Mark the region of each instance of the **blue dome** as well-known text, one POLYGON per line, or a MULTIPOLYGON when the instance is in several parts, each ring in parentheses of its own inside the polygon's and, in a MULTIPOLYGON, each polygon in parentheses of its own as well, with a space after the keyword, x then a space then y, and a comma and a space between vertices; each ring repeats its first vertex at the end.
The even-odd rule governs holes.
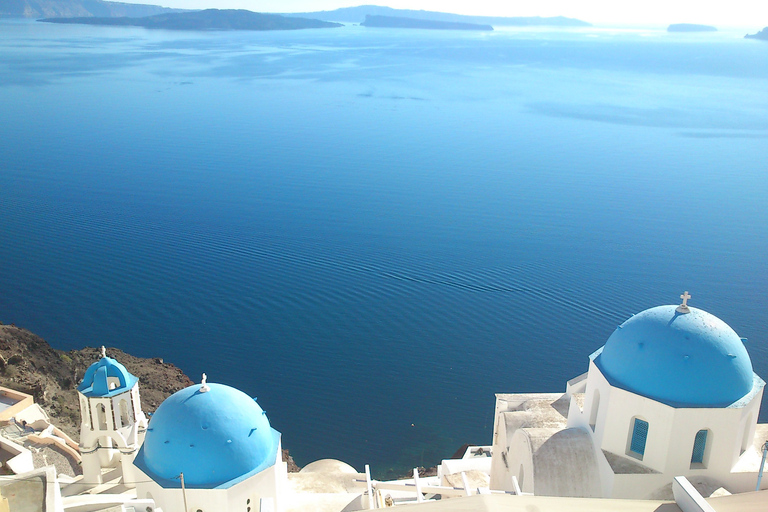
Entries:
POLYGON ((104 356, 98 361, 94 363, 88 368, 78 389, 84 395, 90 397, 106 397, 113 396, 128 391, 138 382, 138 378, 129 373, 123 365, 114 359, 104 356))
POLYGON ((594 361, 603 374, 612 385, 675 407, 725 407, 738 401, 750 392, 753 386, 753 370, 750 358, 739 336, 722 320, 704 311, 692 307, 687 314, 678 313, 674 305, 651 308, 633 316, 617 328, 594 361))
POLYGON ((201 393, 199 384, 178 391, 163 402, 151 418, 141 450, 134 463, 156 481, 165 487, 176 487, 180 485, 179 475, 183 472, 186 486, 202 488, 226 487, 275 463, 279 434, 271 428, 265 413, 253 399, 237 389, 222 384, 208 384, 209 390, 201 393))

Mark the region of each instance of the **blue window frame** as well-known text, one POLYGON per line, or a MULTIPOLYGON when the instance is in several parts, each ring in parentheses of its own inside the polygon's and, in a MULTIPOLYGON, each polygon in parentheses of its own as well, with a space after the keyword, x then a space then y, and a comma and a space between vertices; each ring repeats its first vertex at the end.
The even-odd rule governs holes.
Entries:
POLYGON ((632 437, 630 445, 630 452, 638 455, 642 458, 645 450, 649 426, 648 422, 635 417, 634 421, 632 437))
POLYGON ((706 447, 707 435, 708 431, 705 429, 697 432, 695 437, 691 460, 691 464, 703 464, 704 456, 706 447))

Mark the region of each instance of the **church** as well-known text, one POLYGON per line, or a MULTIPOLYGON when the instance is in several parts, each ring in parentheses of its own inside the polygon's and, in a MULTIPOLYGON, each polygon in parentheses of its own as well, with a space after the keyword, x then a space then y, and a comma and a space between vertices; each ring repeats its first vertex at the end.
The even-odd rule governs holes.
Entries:
POLYGON ((207 383, 204 374, 202 383, 182 389, 165 399, 148 423, 141 407, 137 378, 129 373, 122 364, 107 356, 102 346, 102 358, 89 367, 78 389, 81 407, 81 444, 83 479, 91 489, 107 481, 119 480, 123 486, 135 489, 137 499, 151 501, 157 509, 165 512, 247 510, 264 510, 267 503, 270 510, 282 510, 279 499, 284 493, 287 469, 282 459, 280 433, 272 429, 265 413, 253 398, 234 388, 221 384, 207 383))
MULTIPOLYGON (((178 391, 164 401, 149 421, 141 409, 138 379, 102 349, 101 358, 90 366, 78 388, 81 412, 82 478, 67 484, 67 501, 80 507, 98 500, 93 494, 116 484, 129 491, 130 501, 122 506, 165 512, 283 512, 304 510, 353 511, 437 499, 444 503, 474 494, 491 496, 496 500, 558 497, 567 501, 532 503, 543 510, 577 510, 579 498, 646 499, 649 507, 677 499, 682 477, 695 499, 754 491, 760 468, 763 442, 768 438, 768 425, 757 423, 765 382, 755 374, 743 339, 721 319, 687 304, 691 296, 685 292, 681 304, 654 307, 634 315, 619 326, 602 347, 589 356, 588 371, 566 383, 564 393, 497 394, 493 437, 489 446, 469 448, 463 459, 443 461, 436 477, 420 478, 417 470, 409 481, 378 482, 339 461, 318 461, 290 476, 282 459, 281 438, 253 397, 224 384, 202 382, 178 391)), ((597 500, 614 511, 629 501, 597 500)))
POLYGON ((768 425, 757 423, 765 382, 755 373, 743 338, 718 317, 687 305, 691 296, 685 291, 680 305, 657 306, 636 314, 617 327, 604 346, 589 356, 589 371, 567 382, 564 394, 497 394, 492 454, 491 489, 513 489, 515 485, 535 495, 649 499, 670 499, 672 478, 683 475, 709 495, 720 488, 732 494, 754 490, 761 459, 760 449, 768 437, 768 425))

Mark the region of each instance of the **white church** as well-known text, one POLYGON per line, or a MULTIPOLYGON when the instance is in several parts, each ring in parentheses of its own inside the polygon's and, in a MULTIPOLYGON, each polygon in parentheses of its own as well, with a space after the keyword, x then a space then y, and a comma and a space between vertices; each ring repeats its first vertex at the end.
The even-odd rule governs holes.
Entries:
POLYGON ((670 499, 672 478, 682 475, 702 488, 737 493, 754 491, 762 455, 760 449, 768 437, 768 425, 756 424, 765 382, 755 374, 744 341, 725 322, 707 312, 688 306, 689 295, 686 291, 681 305, 657 306, 635 315, 620 324, 604 345, 589 357, 589 371, 567 382, 565 394, 497 394, 492 453, 491 488, 513 489, 513 477, 522 490, 536 495, 652 499, 670 499))
MULTIPOLYGON (((348 512, 408 504, 416 509, 429 500, 430 510, 539 510, 543 512, 587 510, 677 511, 758 510, 768 502, 767 482, 757 483, 768 440, 768 425, 756 423, 765 382, 755 374, 743 340, 725 322, 706 312, 689 306, 687 291, 681 304, 655 307, 628 318, 589 359, 589 371, 567 382, 565 393, 497 394, 493 439, 488 446, 469 448, 462 459, 444 460, 436 477, 420 477, 416 469, 411 479, 379 482, 338 460, 317 461, 290 475, 282 459, 281 438, 253 397, 226 385, 205 382, 188 387, 165 399, 149 422, 141 408, 138 379, 105 353, 88 369, 78 389, 80 400, 82 477, 48 479, 52 500, 40 510, 90 512, 292 512, 307 511, 348 512)), ((6 485, 0 476, 0 495, 6 485)))
POLYGON ((123 365, 106 355, 103 346, 101 359, 89 367, 78 389, 81 407, 81 447, 84 490, 117 479, 124 487, 135 488, 136 498, 151 502, 155 511, 162 512, 259 510, 262 503, 269 503, 270 510, 282 510, 280 499, 285 493, 287 466, 282 460, 280 433, 272 429, 265 413, 253 398, 232 387, 207 382, 204 374, 202 384, 188 387, 173 394, 160 405, 149 423, 141 409, 138 381, 123 365))

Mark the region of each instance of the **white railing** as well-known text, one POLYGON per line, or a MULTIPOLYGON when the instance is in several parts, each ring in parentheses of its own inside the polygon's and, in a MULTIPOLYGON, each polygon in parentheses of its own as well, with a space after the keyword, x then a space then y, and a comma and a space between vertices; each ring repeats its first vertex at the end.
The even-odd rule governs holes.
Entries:
POLYGON ((413 481, 395 481, 381 482, 372 479, 370 475, 370 467, 366 464, 365 469, 366 480, 359 479, 353 480, 357 485, 365 486, 368 499, 368 510, 391 506, 391 504, 385 504, 380 491, 393 491, 414 494, 414 500, 408 500, 412 503, 419 503, 425 501, 425 495, 440 495, 447 498, 470 496, 474 494, 495 494, 522 495, 516 477, 513 476, 513 483, 516 491, 504 491, 492 490, 486 487, 471 487, 465 472, 461 472, 463 487, 456 487, 437 485, 431 485, 419 476, 417 467, 413 471, 413 481))

